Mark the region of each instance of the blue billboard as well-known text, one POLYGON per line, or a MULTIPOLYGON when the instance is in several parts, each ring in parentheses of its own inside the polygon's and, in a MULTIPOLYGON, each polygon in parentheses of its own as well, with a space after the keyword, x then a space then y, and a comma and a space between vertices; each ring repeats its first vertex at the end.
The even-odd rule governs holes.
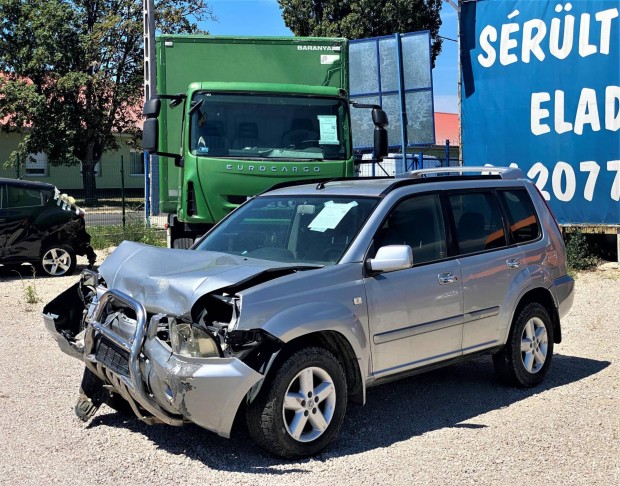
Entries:
POLYGON ((461 3, 460 19, 462 128, 463 165, 518 166, 534 181, 562 224, 620 225, 620 21, 618 0, 535 1, 531 0, 480 0, 461 3))

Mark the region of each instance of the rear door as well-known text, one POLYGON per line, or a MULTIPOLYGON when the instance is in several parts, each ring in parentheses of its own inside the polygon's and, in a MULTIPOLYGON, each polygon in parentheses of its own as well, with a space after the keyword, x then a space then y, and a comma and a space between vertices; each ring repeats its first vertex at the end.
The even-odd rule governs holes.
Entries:
POLYGON ((505 228, 502 212, 494 191, 490 190, 473 190, 448 194, 446 197, 453 216, 456 252, 461 266, 464 306, 463 340, 462 345, 464 354, 495 346, 502 343, 508 321, 506 316, 510 306, 510 297, 520 285, 520 281, 527 278, 523 251, 519 246, 510 244, 505 228))
POLYGON ((42 210, 43 196, 40 190, 36 188, 20 185, 14 186, 10 184, 5 186, 6 192, 6 206, 0 219, 5 220, 2 224, 3 232, 3 237, 0 241, 3 259, 10 259, 37 260, 39 255, 41 242, 39 231, 34 223, 37 214, 42 210))
POLYGON ((462 334, 462 295, 460 266, 457 258, 448 258, 444 219, 439 196, 435 193, 413 196, 398 203, 393 208, 375 238, 375 247, 406 244, 412 247, 414 262, 413 268, 366 277, 365 282, 368 301, 373 369, 374 377, 379 378, 460 355, 462 334))

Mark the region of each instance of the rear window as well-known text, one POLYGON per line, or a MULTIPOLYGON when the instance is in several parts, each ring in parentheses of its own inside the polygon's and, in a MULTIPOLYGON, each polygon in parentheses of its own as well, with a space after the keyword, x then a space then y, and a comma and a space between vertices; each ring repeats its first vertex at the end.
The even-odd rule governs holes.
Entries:
POLYGON ((539 235, 539 224, 537 216, 530 198, 526 190, 518 190, 505 190, 499 191, 500 196, 505 206, 513 242, 520 243, 531 241, 537 239, 539 235))
POLYGON ((12 208, 40 206, 45 202, 40 191, 36 189, 25 187, 14 187, 9 185, 7 188, 8 190, 8 202, 7 207, 12 208))

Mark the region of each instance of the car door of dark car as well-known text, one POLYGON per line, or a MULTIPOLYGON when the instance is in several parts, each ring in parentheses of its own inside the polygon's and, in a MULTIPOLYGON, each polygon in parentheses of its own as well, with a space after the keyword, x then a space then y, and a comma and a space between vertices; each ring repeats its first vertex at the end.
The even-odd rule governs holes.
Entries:
POLYGON ((456 258, 448 258, 445 232, 440 200, 436 193, 411 197, 397 204, 376 236, 375 243, 376 248, 388 245, 409 245, 412 249, 414 266, 410 268, 371 276, 365 279, 368 301, 373 367, 374 377, 379 378, 461 355, 463 307, 460 266, 456 258))
POLYGON ((15 258, 22 260, 31 259, 38 259, 41 243, 37 228, 33 223, 34 219, 42 207, 42 193, 37 189, 20 186, 11 186, 9 183, 6 187, 6 196, 3 200, 7 203, 2 215, 3 223, 2 256, 3 260, 9 260, 15 258))
POLYGON ((6 201, 6 184, 0 184, 0 260, 4 256, 7 239, 8 237, 6 201))

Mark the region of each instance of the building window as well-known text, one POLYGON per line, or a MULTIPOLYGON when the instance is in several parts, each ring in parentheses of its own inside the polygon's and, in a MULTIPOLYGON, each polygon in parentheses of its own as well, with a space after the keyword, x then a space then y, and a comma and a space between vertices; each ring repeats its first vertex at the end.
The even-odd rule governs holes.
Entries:
POLYGON ((25 175, 29 177, 46 177, 49 175, 48 170, 48 161, 47 156, 44 152, 40 152, 35 154, 30 154, 26 157, 25 168, 25 175))
POLYGON ((144 171, 144 153, 142 152, 132 151, 130 154, 130 174, 133 176, 144 176, 145 172, 144 171))

